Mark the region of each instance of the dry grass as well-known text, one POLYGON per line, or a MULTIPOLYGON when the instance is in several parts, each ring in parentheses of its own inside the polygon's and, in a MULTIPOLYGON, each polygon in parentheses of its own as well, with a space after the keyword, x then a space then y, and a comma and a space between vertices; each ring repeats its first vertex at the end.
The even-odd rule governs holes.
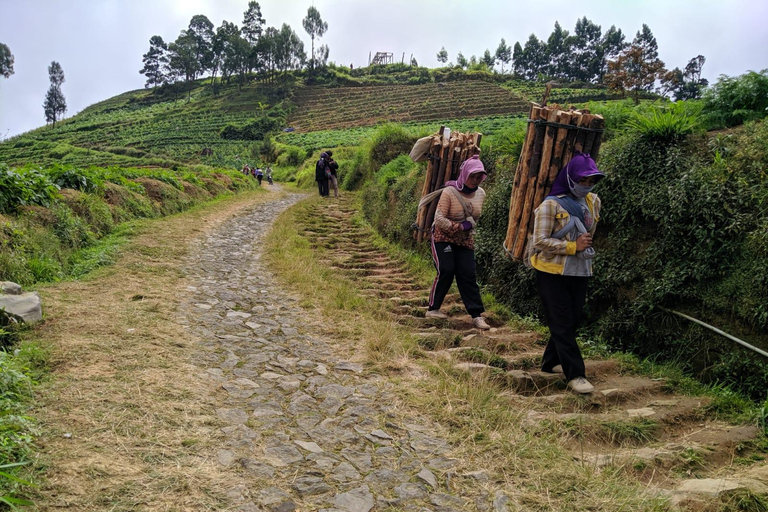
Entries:
POLYGON ((227 490, 236 485, 231 471, 224 472, 215 459, 219 433, 207 382, 198 377, 199 370, 189 362, 197 343, 176 319, 176 308, 186 290, 181 270, 190 240, 236 214, 245 204, 269 199, 265 193, 251 193, 216 202, 170 218, 140 224, 137 237, 125 247, 116 265, 98 271, 82 281, 60 283, 41 288, 47 321, 34 331, 34 341, 50 347, 52 372, 38 391, 38 405, 33 414, 39 419, 43 433, 37 464, 45 481, 33 496, 39 510, 146 510, 150 511, 220 509, 227 490))

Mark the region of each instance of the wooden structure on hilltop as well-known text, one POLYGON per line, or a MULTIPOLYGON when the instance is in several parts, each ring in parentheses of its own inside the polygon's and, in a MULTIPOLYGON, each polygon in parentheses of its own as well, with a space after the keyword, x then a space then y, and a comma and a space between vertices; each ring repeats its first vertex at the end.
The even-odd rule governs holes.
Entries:
POLYGON ((504 247, 505 252, 514 260, 522 262, 529 237, 533 230, 534 217, 533 213, 548 194, 559 171, 569 162, 576 151, 590 154, 594 161, 598 159, 604 127, 604 119, 599 115, 591 115, 588 110, 559 110, 558 105, 544 106, 532 102, 529 115, 528 127, 513 183, 510 204, 508 226, 504 247))
POLYGON ((393 64, 393 53, 389 52, 376 52, 376 53, 371 61, 370 51, 369 54, 369 65, 382 65, 393 64))
MULTIPOLYGON (((452 132, 449 128, 442 126, 439 132, 431 136, 420 139, 414 149, 423 147, 423 152, 419 149, 420 154, 415 155, 412 150, 411 156, 415 161, 428 160, 424 183, 422 191, 422 198, 432 192, 444 187, 445 183, 458 178, 460 166, 465 160, 480 152, 481 133, 466 133, 452 132)), ((418 211, 414 236, 418 242, 429 240, 429 234, 433 221, 439 198, 439 196, 418 211)))

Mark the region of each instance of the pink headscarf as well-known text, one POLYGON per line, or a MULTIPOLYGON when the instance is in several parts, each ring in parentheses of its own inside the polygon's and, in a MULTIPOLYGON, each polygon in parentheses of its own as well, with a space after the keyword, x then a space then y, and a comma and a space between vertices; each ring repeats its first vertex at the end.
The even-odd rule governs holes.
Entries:
POLYGON ((452 180, 445 183, 445 186, 451 186, 460 191, 463 190, 466 180, 470 175, 478 172, 483 174, 482 178, 480 182, 481 183, 487 178, 487 174, 481 161, 479 155, 474 155, 462 163, 459 176, 456 180, 452 180))

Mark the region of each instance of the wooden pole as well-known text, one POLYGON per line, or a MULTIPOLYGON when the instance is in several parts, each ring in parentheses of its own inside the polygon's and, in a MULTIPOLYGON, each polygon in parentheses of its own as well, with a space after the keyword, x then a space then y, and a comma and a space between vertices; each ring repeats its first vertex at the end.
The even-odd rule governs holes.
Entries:
MULTIPOLYGON (((533 209, 532 204, 536 189, 535 184, 535 180, 538 175, 539 166, 541 161, 543 141, 546 130, 546 125, 542 123, 535 124, 535 132, 534 143, 527 174, 525 178, 528 183, 523 201, 522 213, 520 219, 517 233, 512 251, 513 257, 518 260, 522 259, 526 238, 529 220, 533 209)), ((537 119, 541 119, 545 113, 545 109, 539 109, 537 119)))
MULTIPOLYGON (((516 238, 525 195, 525 190, 528 184, 527 178, 528 170, 528 155, 532 153, 532 147, 534 142, 535 134, 534 123, 529 123, 527 128, 526 135, 514 178, 510 204, 507 235, 505 241, 504 246, 508 253, 512 252, 516 238)), ((537 104, 532 103, 529 113, 529 120, 533 120, 538 117, 540 110, 537 104)))
MULTIPOLYGON (((536 180, 536 190, 533 199, 532 209, 535 209, 540 204, 544 197, 547 190, 550 166, 553 151, 557 137, 558 129, 556 126, 547 126, 546 133, 542 151, 542 158, 536 180)), ((547 123, 556 123, 558 118, 558 111, 556 108, 547 111, 547 123)))

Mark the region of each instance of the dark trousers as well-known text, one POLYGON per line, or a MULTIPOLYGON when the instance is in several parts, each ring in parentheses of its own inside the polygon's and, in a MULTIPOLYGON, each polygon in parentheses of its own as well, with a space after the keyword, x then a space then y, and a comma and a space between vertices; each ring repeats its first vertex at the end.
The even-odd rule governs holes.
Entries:
POLYGON ((324 197, 329 195, 329 191, 328 180, 326 179, 319 179, 321 180, 317 180, 319 192, 319 195, 324 197))
POLYGON ((538 290, 544 306, 547 322, 550 332, 550 339, 545 349, 542 361, 542 371, 551 371, 554 366, 561 364, 568 382, 577 377, 585 377, 585 367, 581 353, 576 341, 576 330, 581 319, 586 298, 588 277, 566 276, 537 271, 537 280, 538 290))
POLYGON ((482 300, 476 278, 476 270, 474 254, 473 250, 457 245, 444 242, 432 242, 431 246, 433 259, 438 273, 431 289, 428 309, 433 310, 440 309, 444 299, 455 277, 462 300, 468 313, 473 317, 479 316, 484 310, 482 300))

